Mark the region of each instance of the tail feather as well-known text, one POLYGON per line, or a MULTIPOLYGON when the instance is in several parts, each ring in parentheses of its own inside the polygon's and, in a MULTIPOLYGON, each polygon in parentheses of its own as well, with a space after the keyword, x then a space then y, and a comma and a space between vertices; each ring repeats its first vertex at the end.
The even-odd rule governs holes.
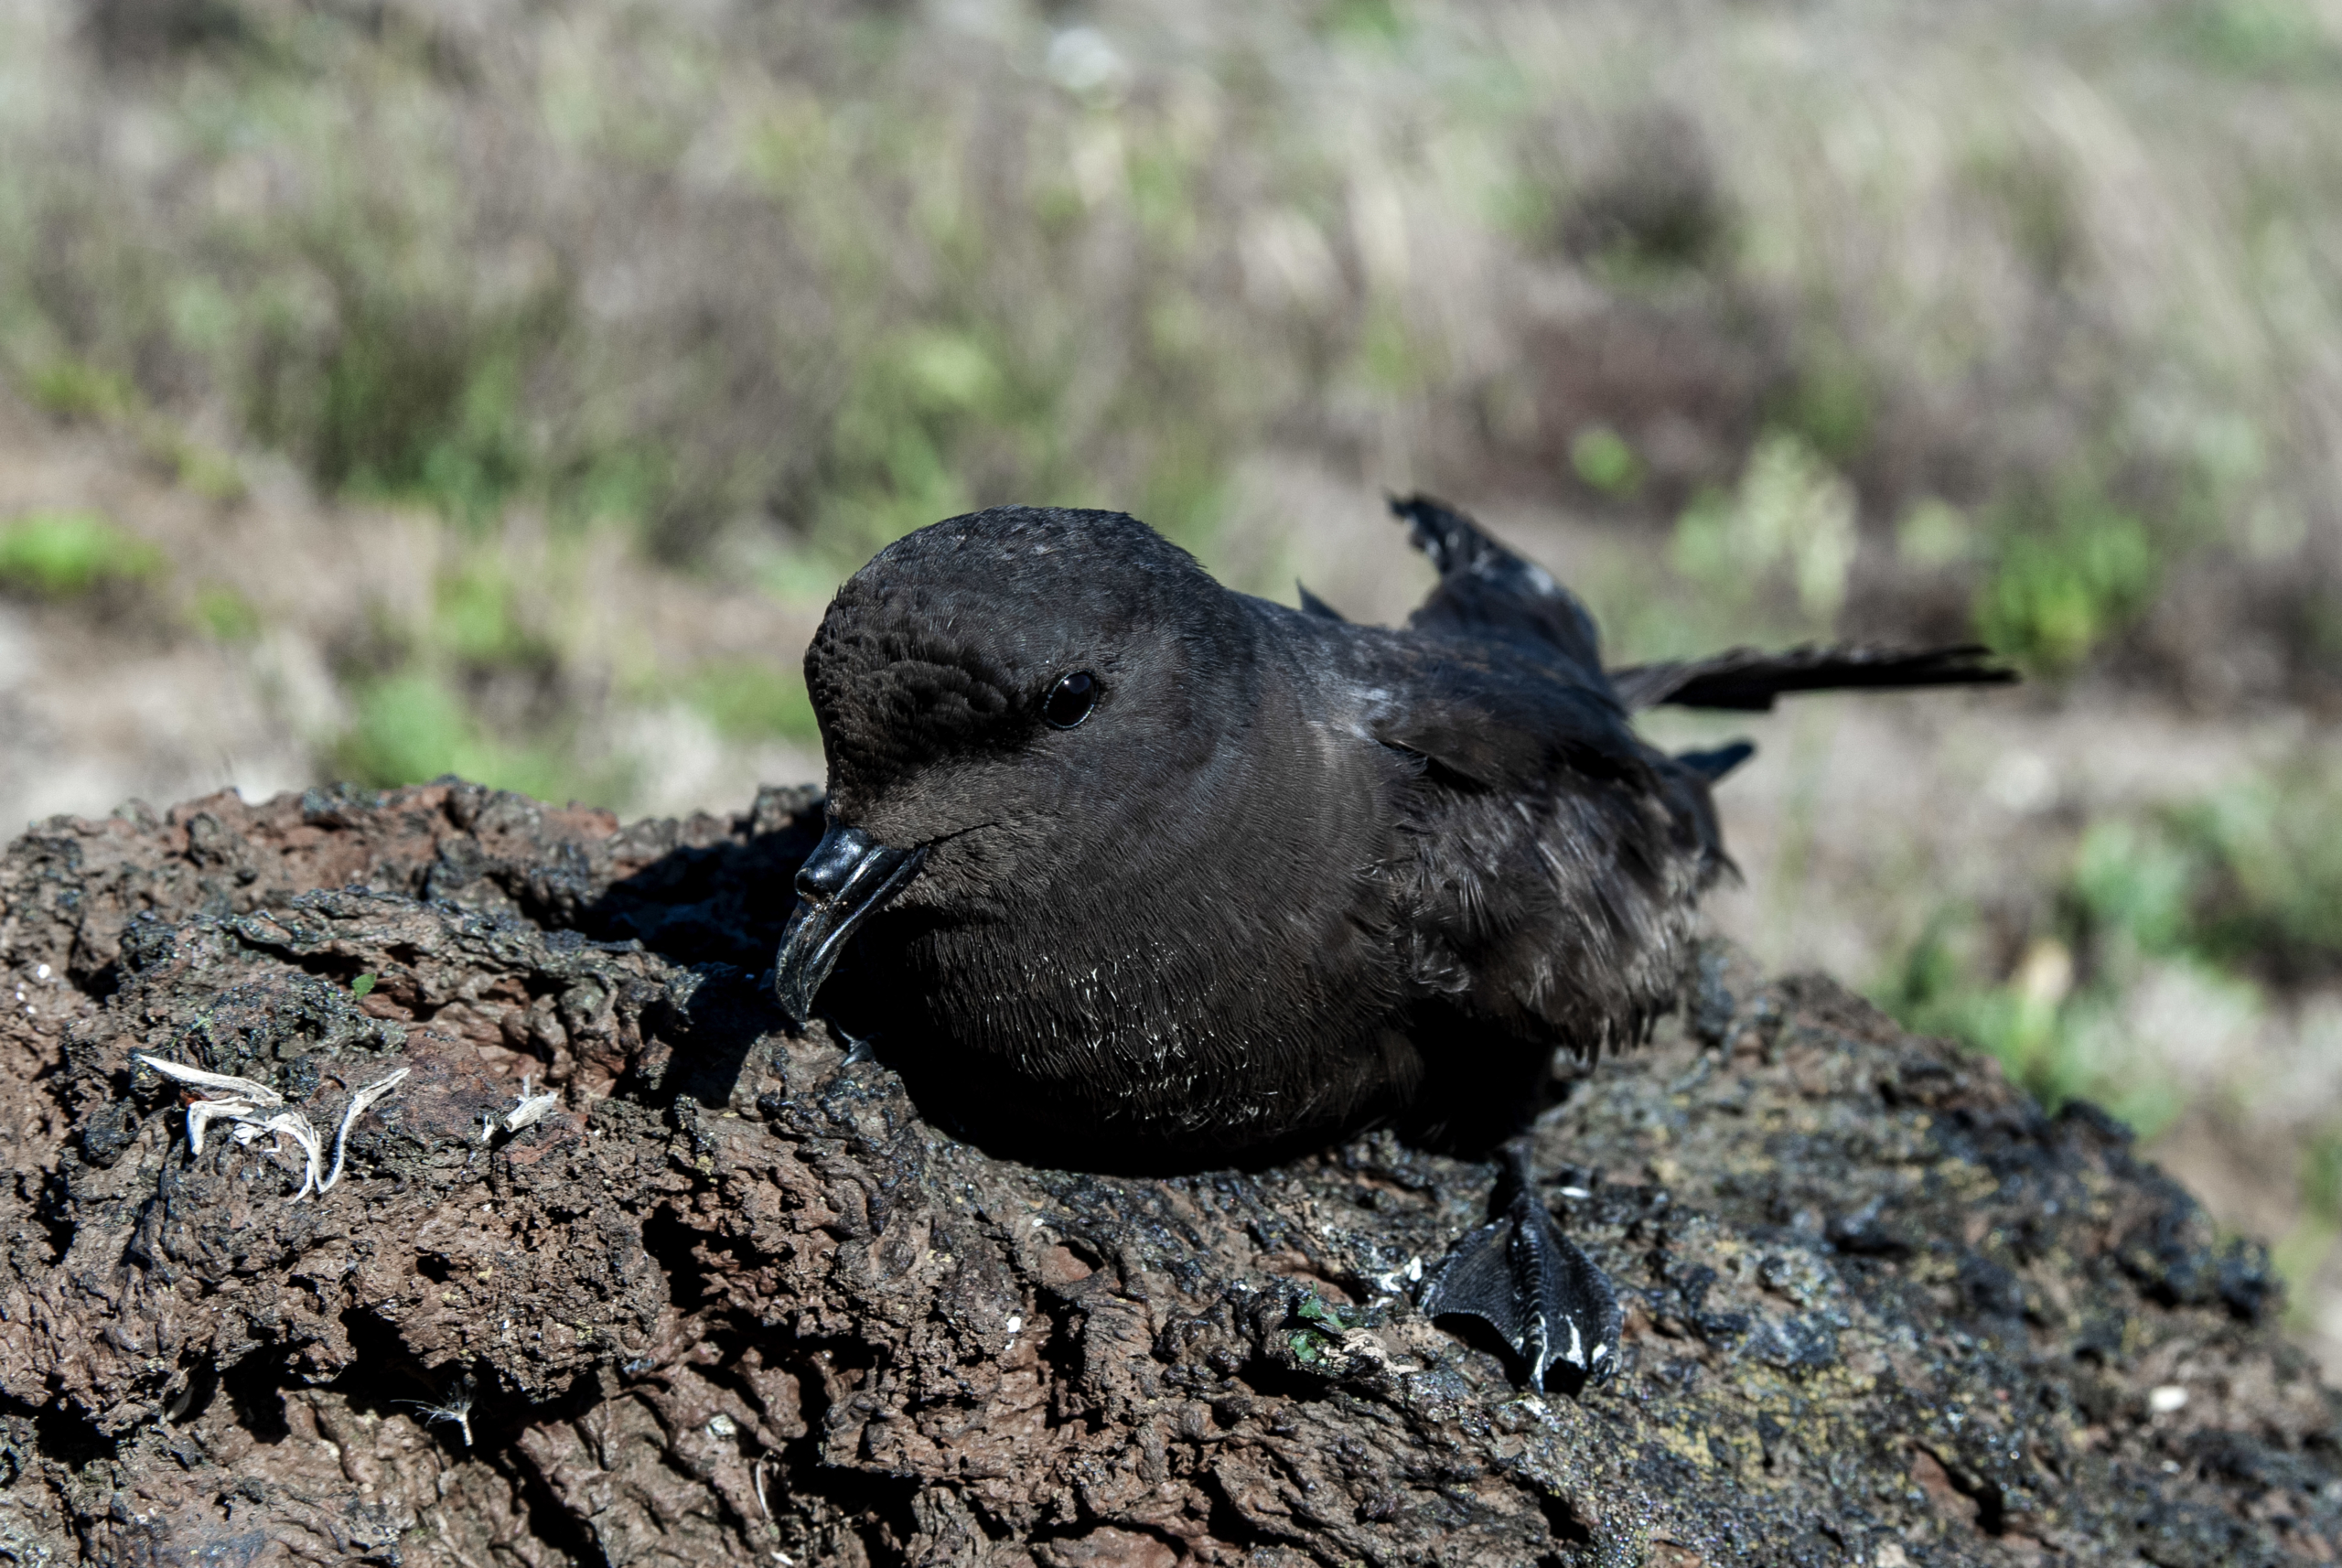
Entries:
POLYGON ((1673 760, 1711 784, 1719 780, 1753 755, 1756 749, 1753 743, 1740 739, 1714 749, 1677 754, 1673 760))
POLYGON ((1611 671, 1608 677, 1621 703, 1631 711, 1663 704, 1735 711, 1769 712, 1778 695, 1802 692, 1857 689, 1900 689, 1952 685, 2013 684, 2019 678, 2014 671, 1994 662, 1989 649, 1971 644, 1919 650, 1869 646, 1803 647, 1770 653, 1743 647, 1697 660, 1646 664, 1611 671))

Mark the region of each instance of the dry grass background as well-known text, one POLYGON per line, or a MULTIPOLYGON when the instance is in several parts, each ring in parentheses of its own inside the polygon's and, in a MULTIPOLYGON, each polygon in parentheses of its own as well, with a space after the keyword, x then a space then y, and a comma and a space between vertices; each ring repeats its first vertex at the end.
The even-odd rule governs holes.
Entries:
POLYGON ((1285 596, 1295 576, 1357 616, 1395 618, 1427 580, 1378 510, 1383 489, 1425 485, 1468 506, 1586 591, 1624 657, 1830 634, 1991 638, 2036 677, 2022 694, 1807 703, 1753 727, 1765 751, 1726 794, 1746 879, 1716 916, 1774 964, 1824 963, 1910 1018, 1990 1049, 2045 1097, 2090 1094, 2133 1119, 2229 1221, 2275 1240, 2300 1332, 2342 1369, 2342 810, 2330 721, 2342 699, 2342 7, 2328 0, 1737 4, 1172 3, 446 4, 432 0, 10 0, 0 7, 0 820, 346 777, 382 784, 450 771, 633 811, 740 805, 757 781, 819 773, 795 658, 832 585, 880 541, 962 508, 1011 499, 1118 506, 1149 518, 1238 585, 1285 596))

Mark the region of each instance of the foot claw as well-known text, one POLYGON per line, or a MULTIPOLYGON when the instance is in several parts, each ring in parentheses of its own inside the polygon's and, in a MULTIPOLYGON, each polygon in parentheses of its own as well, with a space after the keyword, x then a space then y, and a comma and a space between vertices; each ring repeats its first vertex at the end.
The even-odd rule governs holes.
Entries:
POLYGON ((1512 1190, 1500 1219, 1462 1239, 1426 1284, 1417 1304, 1427 1316, 1466 1315, 1488 1321, 1527 1364, 1529 1383, 1542 1388, 1550 1367, 1570 1366, 1582 1380, 1603 1381, 1617 1372, 1622 1315, 1607 1277, 1563 1231, 1544 1207, 1522 1152, 1509 1151, 1512 1190))

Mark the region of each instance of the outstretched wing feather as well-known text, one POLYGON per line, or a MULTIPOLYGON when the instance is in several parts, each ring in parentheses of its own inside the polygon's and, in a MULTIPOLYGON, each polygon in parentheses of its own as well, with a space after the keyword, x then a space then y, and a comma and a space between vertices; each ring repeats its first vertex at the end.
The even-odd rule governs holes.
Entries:
POLYGON ((1419 494, 1389 500, 1392 512, 1410 525, 1410 538, 1440 572, 1440 583, 1408 621, 1412 629, 1491 639, 1532 651, 1546 660, 1564 660, 1581 680, 1598 687, 1602 681, 1596 627, 1586 607, 1550 574, 1487 534, 1466 515, 1430 497, 1419 494))

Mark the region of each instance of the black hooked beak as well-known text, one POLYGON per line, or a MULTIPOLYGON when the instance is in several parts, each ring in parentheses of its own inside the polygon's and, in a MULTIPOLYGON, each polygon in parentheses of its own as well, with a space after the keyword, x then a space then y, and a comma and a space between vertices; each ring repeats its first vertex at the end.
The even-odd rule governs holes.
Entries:
POLYGON ((786 923, 777 959, 775 986, 782 1010, 800 1026, 811 1016, 813 1000, 853 934, 916 876, 927 854, 925 846, 905 851, 884 845, 858 829, 833 822, 794 878, 800 900, 786 923))

